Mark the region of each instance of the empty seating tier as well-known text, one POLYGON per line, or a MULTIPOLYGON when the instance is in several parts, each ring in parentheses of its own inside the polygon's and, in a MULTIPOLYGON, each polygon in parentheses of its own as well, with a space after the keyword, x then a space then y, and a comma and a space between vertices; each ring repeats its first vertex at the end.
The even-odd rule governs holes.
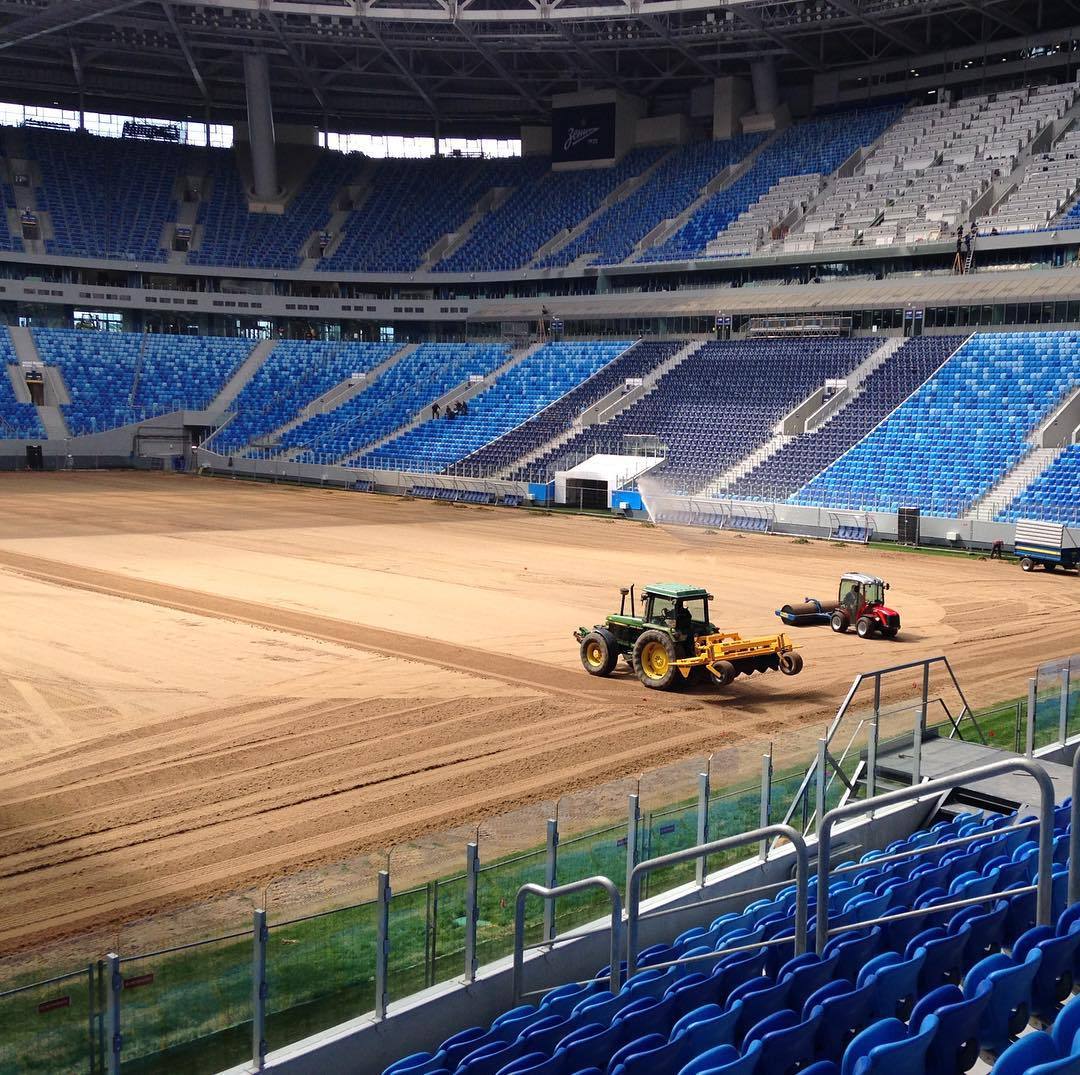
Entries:
POLYGON ((998 515, 998 521, 1011 522, 1020 518, 1041 520, 1073 526, 1080 525, 1080 444, 1074 444, 1067 447, 1062 454, 998 515))
POLYGON ((360 166, 356 158, 335 154, 320 154, 309 175, 286 205, 283 213, 250 211, 243 181, 238 172, 235 152, 228 150, 208 150, 207 174, 211 184, 208 196, 200 203, 197 220, 201 227, 197 247, 188 256, 189 263, 198 265, 245 266, 272 269, 294 269, 301 264, 303 243, 312 233, 324 227, 330 218, 332 196, 360 166))
POLYGON ((205 409, 237 366, 249 355, 252 345, 247 339, 123 333, 104 333, 62 329, 32 329, 35 343, 45 364, 59 366, 72 402, 62 408, 71 434, 78 435, 119 426, 171 411, 205 409))
POLYGON ((745 211, 785 176, 832 173, 857 149, 872 143, 901 111, 896 105, 876 108, 846 110, 796 123, 783 132, 759 154, 749 171, 734 183, 711 197, 678 232, 660 246, 647 250, 636 259, 641 262, 679 260, 705 256, 708 245, 719 236, 745 211))
POLYGON ((630 258, 636 244, 665 219, 678 217, 724 168, 738 163, 761 142, 763 135, 746 135, 727 140, 695 143, 677 148, 653 171, 638 189, 605 210, 577 237, 557 252, 542 259, 539 264, 544 267, 569 265, 584 254, 591 254, 588 264, 617 264, 630 258))
POLYGON ((193 152, 186 146, 169 143, 99 137, 84 133, 63 133, 27 127, 24 131, 28 152, 40 168, 41 184, 35 193, 36 208, 47 212, 53 235, 45 240, 46 253, 87 258, 104 258, 137 261, 164 261, 168 257, 162 245, 164 227, 176 217, 176 184, 193 152))
MULTIPOLYGON (((10 368, 19 364, 6 326, 0 326, 0 439, 10 438, 29 439, 43 438, 45 434, 35 407, 31 404, 17 401, 9 374, 10 368)), ((21 375, 16 368, 16 377, 21 375)))
POLYGON ((791 498, 792 502, 838 509, 895 511, 901 506, 917 506, 929 513, 949 516, 961 512, 982 496, 1028 452, 1027 436, 1080 378, 1080 332, 1039 332, 975 335, 931 378, 869 435, 791 498))
POLYGON ((585 454, 621 453, 627 435, 652 435, 667 447, 663 474, 672 492, 693 493, 768 439, 780 418, 828 379, 842 376, 864 361, 882 341, 872 337, 855 339, 754 340, 704 343, 698 350, 660 378, 648 394, 605 425, 584 430, 561 447, 540 458, 516 476, 540 480, 585 454))
POLYGON ((543 171, 520 185, 501 206, 481 219, 465 243, 436 266, 436 270, 447 272, 512 270, 527 265, 536 255, 539 249, 566 229, 572 228, 599 207, 605 198, 624 182, 648 168, 666 150, 660 147, 635 149, 610 168, 569 171, 543 171))
POLYGON ((627 348, 630 341, 607 342, 550 342, 528 354, 494 381, 491 386, 469 402, 467 415, 429 421, 380 447, 363 460, 362 464, 391 469, 430 471, 446 468, 518 426, 585 380, 627 348))
POLYGON ((19 235, 13 232, 11 222, 16 209, 16 203, 13 189, 6 182, 0 181, 0 250, 20 251, 24 249, 23 241, 19 235))
POLYGON ((909 340, 880 366, 871 372, 845 403, 825 422, 808 433, 794 437, 775 453, 722 491, 719 495, 776 501, 785 499, 832 463, 868 433, 933 374, 962 342, 962 337, 923 337, 909 340))
POLYGON ((479 472, 489 472, 506 468, 570 429, 575 419, 591 406, 623 386, 631 379, 644 377, 669 358, 683 345, 677 341, 648 341, 639 343, 610 362, 591 377, 520 425, 469 456, 464 461, 467 466, 475 466, 479 472))
POLYGON ((342 459, 389 435, 417 417, 427 417, 432 404, 443 395, 474 377, 488 375, 509 358, 508 352, 499 345, 425 344, 404 355, 374 380, 372 384, 337 408, 311 417, 283 435, 279 444, 283 450, 302 449, 299 460, 309 462, 325 462, 342 459))
POLYGON ((532 182, 547 170, 547 159, 481 161, 451 158, 424 160, 370 162, 368 186, 343 226, 341 240, 332 254, 319 262, 319 271, 412 272, 420 266, 426 253, 440 238, 461 228, 481 201, 498 188, 515 187, 532 182))
POLYGON ((220 452, 230 452, 267 437, 282 426, 297 419, 303 408, 334 387, 349 380, 354 374, 364 374, 392 356, 397 349, 395 344, 327 341, 314 342, 280 341, 238 395, 232 406, 234 416, 213 439, 211 447, 220 452))

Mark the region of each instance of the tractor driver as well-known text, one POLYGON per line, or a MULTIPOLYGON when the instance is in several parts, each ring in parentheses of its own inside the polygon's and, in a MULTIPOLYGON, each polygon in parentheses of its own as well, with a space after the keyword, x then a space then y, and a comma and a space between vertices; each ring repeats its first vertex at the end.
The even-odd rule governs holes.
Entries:
POLYGON ((860 586, 854 583, 844 596, 843 603, 850 615, 854 616, 858 609, 860 600, 860 586))
POLYGON ((679 603, 675 611, 675 623, 676 631, 681 634, 689 635, 692 629, 693 622, 691 613, 684 605, 679 603))

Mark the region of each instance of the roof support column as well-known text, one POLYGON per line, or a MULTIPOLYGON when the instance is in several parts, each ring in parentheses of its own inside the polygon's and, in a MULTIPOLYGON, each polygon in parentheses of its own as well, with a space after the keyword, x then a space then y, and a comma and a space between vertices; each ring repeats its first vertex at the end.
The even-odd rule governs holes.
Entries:
POLYGON ((777 76, 772 58, 755 62, 751 66, 751 77, 755 102, 755 111, 760 114, 774 114, 780 104, 777 76))
POLYGON ((263 53, 244 53, 244 68, 249 140, 252 164, 255 199, 267 201, 277 198, 280 193, 278 182, 275 138, 270 85, 268 56, 263 53))

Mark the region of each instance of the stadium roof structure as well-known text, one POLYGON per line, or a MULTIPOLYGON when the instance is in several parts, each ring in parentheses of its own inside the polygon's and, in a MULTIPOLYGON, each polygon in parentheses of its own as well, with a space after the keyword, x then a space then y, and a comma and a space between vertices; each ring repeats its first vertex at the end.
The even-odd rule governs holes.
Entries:
POLYGON ((656 101, 678 99, 717 76, 746 74, 752 61, 774 57, 782 82, 808 82, 815 73, 1012 40, 1021 51, 1029 34, 1056 32, 1074 48, 1080 8, 1067 0, 726 0, 0 0, 0 94, 18 103, 228 122, 244 114, 243 52, 253 50, 270 54, 275 113, 282 122, 317 123, 328 129, 432 133, 497 134, 545 117, 553 94, 609 86, 656 101))

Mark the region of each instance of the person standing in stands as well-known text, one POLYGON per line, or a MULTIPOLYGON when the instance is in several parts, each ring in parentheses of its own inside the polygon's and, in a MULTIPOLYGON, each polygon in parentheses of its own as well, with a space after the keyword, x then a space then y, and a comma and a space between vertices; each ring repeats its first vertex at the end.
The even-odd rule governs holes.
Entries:
POLYGON ((431 409, 431 415, 432 419, 438 419, 440 412, 440 407, 438 402, 433 402, 431 409))

